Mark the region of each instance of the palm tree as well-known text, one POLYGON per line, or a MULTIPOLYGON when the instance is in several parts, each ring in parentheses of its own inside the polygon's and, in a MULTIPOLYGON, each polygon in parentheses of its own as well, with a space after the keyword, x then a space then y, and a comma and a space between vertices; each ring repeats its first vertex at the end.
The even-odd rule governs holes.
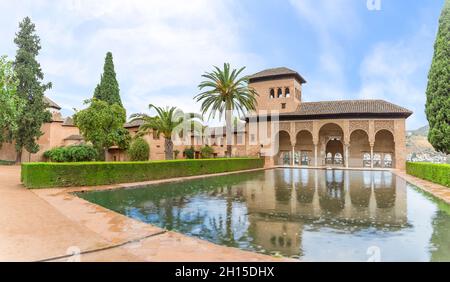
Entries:
POLYGON ((224 63, 223 71, 214 65, 214 71, 209 73, 207 71, 202 77, 207 79, 198 85, 200 90, 207 89, 193 98, 198 102, 202 101, 201 109, 203 114, 210 111, 209 118, 214 118, 217 113, 221 119, 225 112, 226 128, 227 156, 231 157, 232 145, 231 147, 233 133, 232 130, 233 123, 232 119, 233 111, 237 112, 239 116, 244 115, 248 111, 255 110, 257 101, 256 100, 257 93, 254 89, 248 86, 248 76, 239 77, 245 67, 243 67, 238 70, 234 69, 230 70, 230 64, 224 63))
POLYGON ((175 134, 181 137, 184 129, 193 130, 194 131, 202 126, 198 119, 203 119, 201 115, 193 113, 186 113, 175 107, 168 107, 164 108, 149 104, 149 110, 155 109, 157 113, 157 115, 153 117, 146 114, 135 114, 131 116, 132 120, 130 121, 141 120, 144 122, 139 129, 138 135, 142 136, 146 134, 150 131, 153 131, 153 134, 159 137, 162 134, 164 138, 165 154, 165 159, 169 160, 173 159, 173 145, 172 136, 175 134))

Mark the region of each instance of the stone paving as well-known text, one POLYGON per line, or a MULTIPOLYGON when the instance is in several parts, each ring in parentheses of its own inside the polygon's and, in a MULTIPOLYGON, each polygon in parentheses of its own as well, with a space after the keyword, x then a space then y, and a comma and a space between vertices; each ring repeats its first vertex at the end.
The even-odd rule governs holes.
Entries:
MULTIPOLYGON (((140 222, 93 204, 74 196, 71 192, 84 189, 50 189, 28 190, 20 184, 20 166, 0 166, 0 261, 79 261, 147 261, 244 261, 248 262, 269 261, 285 261, 287 260, 226 247, 166 230, 140 222), (81 256, 69 256, 74 252, 81 252, 81 256)), ((118 188, 125 185, 117 185, 101 188, 106 189, 118 188)))

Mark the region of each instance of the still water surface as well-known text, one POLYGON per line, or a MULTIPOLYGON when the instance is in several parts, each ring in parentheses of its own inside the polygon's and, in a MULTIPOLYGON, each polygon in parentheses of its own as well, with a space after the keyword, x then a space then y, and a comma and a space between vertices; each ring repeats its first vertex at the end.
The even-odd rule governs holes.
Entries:
POLYGON ((219 244, 261 253, 296 258, 307 261, 450 261, 450 207, 425 195, 418 189, 390 172, 292 169, 276 169, 264 171, 238 174, 150 186, 146 188, 80 193, 80 197, 135 219, 219 244))

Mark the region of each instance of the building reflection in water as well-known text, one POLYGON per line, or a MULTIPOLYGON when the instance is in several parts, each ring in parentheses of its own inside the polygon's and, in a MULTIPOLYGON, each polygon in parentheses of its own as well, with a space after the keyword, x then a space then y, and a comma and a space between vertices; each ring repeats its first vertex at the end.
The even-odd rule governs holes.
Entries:
POLYGON ((298 257, 307 260, 365 260, 367 247, 375 245, 383 249, 383 260, 450 260, 450 215, 436 203, 420 194, 402 179, 386 171, 311 170, 307 169, 276 169, 249 173, 237 174, 164 184, 140 189, 124 189, 79 194, 79 196, 136 219, 223 245, 265 253, 279 253, 285 256, 298 257))
POLYGON ((380 171, 311 170, 304 169, 300 170, 291 170, 267 171, 263 182, 256 184, 250 182, 244 192, 250 192, 250 195, 245 195, 249 216, 250 226, 249 231, 254 239, 254 243, 263 247, 264 249, 282 253, 288 256, 302 256, 302 232, 305 224, 321 227, 327 226, 344 231, 350 227, 354 230, 371 227, 378 228, 384 228, 388 226, 392 229, 407 227, 406 182, 400 178, 393 176, 390 172, 380 171))

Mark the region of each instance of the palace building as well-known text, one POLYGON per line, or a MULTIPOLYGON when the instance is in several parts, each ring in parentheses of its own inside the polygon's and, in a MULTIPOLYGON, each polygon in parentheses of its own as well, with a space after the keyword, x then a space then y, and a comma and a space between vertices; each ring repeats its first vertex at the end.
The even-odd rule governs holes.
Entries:
MULTIPOLYGON (((249 86, 255 89, 258 94, 257 101, 257 111, 246 118, 246 122, 237 126, 233 131, 232 156, 260 156, 266 158, 266 166, 299 166, 322 167, 371 168, 391 168, 404 169, 406 156, 405 131, 405 120, 413 113, 402 107, 383 100, 353 100, 308 102, 304 101, 302 87, 307 81, 296 71, 282 67, 262 71, 250 76, 249 86), (271 141, 262 140, 261 136, 268 136, 271 141), (265 125, 261 126, 266 121, 265 125)), ((62 118, 59 112, 60 108, 56 103, 46 98, 53 117, 52 122, 43 125, 42 130, 45 134, 38 140, 41 150, 35 154, 23 152, 22 161, 46 161, 42 154, 51 148, 83 143, 83 139, 71 118, 62 118)), ((191 135, 189 144, 176 144, 174 150, 179 152, 176 158, 184 158, 183 150, 192 145, 196 152, 196 157, 200 156, 200 148, 206 144, 210 145, 214 150, 214 157, 224 157, 226 153, 226 130, 222 127, 208 128, 204 136, 191 135)), ((144 137, 150 146, 150 160, 164 159, 164 140, 151 132, 144 137)), ((0 160, 16 160, 14 144, 4 144, 0 150, 0 160)), ((128 159, 127 154, 113 146, 108 152, 107 161, 123 161, 128 159)), ((142 122, 137 121, 123 125, 133 135, 137 133, 142 122)))
MULTIPOLYGON (((404 169, 406 156, 405 129, 405 120, 413 113, 400 106, 381 100, 356 100, 334 101, 308 102, 303 101, 302 85, 306 83, 305 79, 298 73, 287 68, 276 68, 262 71, 250 76, 250 85, 259 93, 257 112, 275 110, 280 112, 277 122, 278 131, 272 135, 279 141, 278 152, 275 156, 267 157, 267 162, 272 165, 312 166, 317 167, 329 166, 365 168, 393 168, 404 169)), ((256 144, 256 147, 261 148, 263 144, 256 144)), ((253 122, 259 122, 261 115, 253 122)), ((246 128, 252 127, 250 121, 246 128)), ((256 136, 249 136, 251 141, 256 136)))

